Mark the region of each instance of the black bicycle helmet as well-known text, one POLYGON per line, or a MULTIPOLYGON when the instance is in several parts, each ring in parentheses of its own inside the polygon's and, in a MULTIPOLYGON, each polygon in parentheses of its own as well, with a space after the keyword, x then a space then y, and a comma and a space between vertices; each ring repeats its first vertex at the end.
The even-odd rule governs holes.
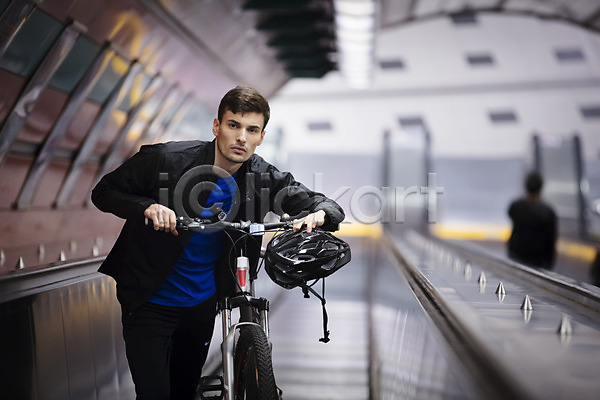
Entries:
POLYGON ((287 231, 273 238, 267 246, 264 259, 266 272, 275 283, 287 289, 301 287, 306 298, 310 292, 321 300, 323 314, 323 328, 324 336, 318 340, 325 343, 329 342, 329 331, 327 327, 328 319, 326 307, 324 278, 330 275, 349 262, 351 258, 351 252, 348 244, 344 241, 321 229, 313 229, 309 234, 305 229, 297 232, 287 231), (318 294, 311 286, 322 277, 323 284, 322 295, 318 294))
POLYGON ((265 270, 273 281, 284 288, 289 289, 300 286, 305 287, 308 283, 330 275, 349 262, 351 258, 350 248, 346 242, 321 229, 314 229, 309 233, 305 230, 294 232, 290 230, 274 237, 267 246, 265 256, 265 270))

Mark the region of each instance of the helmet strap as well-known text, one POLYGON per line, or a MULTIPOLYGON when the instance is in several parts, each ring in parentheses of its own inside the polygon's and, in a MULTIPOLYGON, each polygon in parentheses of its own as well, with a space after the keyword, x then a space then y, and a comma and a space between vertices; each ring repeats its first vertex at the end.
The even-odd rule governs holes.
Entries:
POLYGON ((330 341, 329 336, 329 330, 327 329, 328 321, 328 317, 325 305, 326 304, 325 295, 325 280, 323 277, 322 282, 322 296, 320 295, 311 287, 305 284, 301 285, 303 291, 305 296, 303 297, 308 298, 308 290, 321 301, 323 316, 323 328, 324 336, 318 340, 321 342, 326 343, 330 341))

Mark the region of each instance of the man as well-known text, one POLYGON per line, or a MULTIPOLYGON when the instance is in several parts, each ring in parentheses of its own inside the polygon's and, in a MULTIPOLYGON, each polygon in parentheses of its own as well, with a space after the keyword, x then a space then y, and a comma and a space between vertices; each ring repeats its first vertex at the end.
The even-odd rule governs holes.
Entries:
POLYGON ((557 237, 557 218, 555 213, 549 205, 542 201, 540 197, 543 184, 543 180, 540 174, 535 171, 527 175, 525 182, 526 197, 513 202, 509 208, 508 213, 513 223, 513 230, 508 242, 508 251, 509 257, 521 263, 535 267, 552 268, 555 258, 555 244, 557 237))
MULTIPOLYGON (((181 215, 209 217, 215 205, 229 213, 226 219, 261 221, 268 211, 297 215, 303 211, 310 213, 303 218, 294 220, 294 230, 319 228, 335 230, 344 217, 343 211, 335 202, 295 181, 291 174, 281 172, 254 153, 263 140, 270 113, 268 102, 254 88, 238 86, 227 93, 221 101, 212 128, 215 139, 211 142, 193 141, 165 143, 142 147, 139 152, 114 171, 103 177, 92 192, 92 201, 101 210, 127 219, 120 235, 99 271, 113 277, 117 283, 117 296, 122 308, 122 318, 127 357, 139 400, 156 399, 193 399, 213 331, 217 298, 233 291, 233 284, 229 267, 229 241, 222 231, 214 230, 209 234, 178 231, 176 225, 176 212, 181 215)), ((259 246, 251 247, 251 262, 255 267, 259 246)))

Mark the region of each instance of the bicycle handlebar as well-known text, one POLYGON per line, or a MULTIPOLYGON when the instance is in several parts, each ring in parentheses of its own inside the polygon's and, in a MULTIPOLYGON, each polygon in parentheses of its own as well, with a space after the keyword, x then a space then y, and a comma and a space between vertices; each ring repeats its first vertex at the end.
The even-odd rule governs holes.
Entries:
MULTIPOLYGON (((279 222, 265 223, 259 223, 247 221, 231 222, 225 220, 226 214, 220 210, 220 212, 216 214, 216 218, 209 219, 195 218, 177 217, 176 224, 176 228, 183 231, 202 231, 209 228, 226 228, 242 230, 252 234, 262 234, 269 230, 284 228, 291 228, 293 225, 293 219, 298 219, 304 217, 310 213, 307 210, 294 217, 282 217, 279 222)), ((153 221, 145 217, 145 224, 148 225, 153 221)))
POLYGON ((210 227, 220 227, 243 230, 251 234, 260 233, 273 229, 276 229, 284 227, 291 227, 293 223, 291 220, 286 220, 278 222, 268 223, 255 223, 248 221, 232 222, 221 220, 217 221, 195 218, 197 219, 186 219, 180 216, 177 220, 177 229, 196 231, 201 231, 210 227))
POLYGON ((279 222, 263 223, 258 223, 249 221, 231 222, 224 220, 225 214, 218 214, 223 218, 213 219, 190 218, 178 217, 177 220, 177 229, 196 231, 201 231, 210 228, 228 228, 242 230, 254 235, 260 235, 269 230, 284 228, 290 228, 294 225, 292 220, 302 218, 309 214, 309 211, 305 211, 294 217, 282 217, 279 222))

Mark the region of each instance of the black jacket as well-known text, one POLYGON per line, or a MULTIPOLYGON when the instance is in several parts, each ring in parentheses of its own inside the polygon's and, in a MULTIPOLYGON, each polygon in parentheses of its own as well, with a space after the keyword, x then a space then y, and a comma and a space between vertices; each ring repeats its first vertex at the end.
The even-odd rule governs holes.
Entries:
POLYGON ((524 199, 520 199, 511 203, 508 213, 513 223, 513 229, 508 242, 508 251, 509 257, 519 262, 535 267, 552 268, 554 263, 556 254, 555 245, 558 233, 558 227, 556 214, 549 205, 541 201, 535 202, 524 199))
MULTIPOLYGON (((194 200, 188 189, 208 177, 198 177, 200 166, 212 166, 214 162, 215 142, 185 141, 143 146, 140 151, 115 170, 103 177, 92 191, 92 201, 100 210, 112 213, 126 220, 121 232, 112 249, 98 271, 113 277, 117 283, 117 295, 124 312, 130 313, 150 298, 167 277, 189 240, 191 233, 183 231, 177 236, 147 227, 143 213, 146 208, 155 203, 160 203, 176 211, 183 210, 191 217, 195 217, 191 202, 202 204, 209 195, 206 191, 194 200)), ((319 193, 313 192, 295 180, 290 173, 281 172, 255 154, 241 166, 237 176, 239 198, 236 202, 237 210, 234 220, 262 221, 267 211, 285 212, 292 216, 306 210, 311 212, 322 210, 327 214, 324 230, 336 230, 344 217, 344 212, 338 204, 319 193)), ((227 251, 217 264, 215 273, 218 295, 228 294, 234 287, 230 272, 226 270, 230 258, 237 255, 227 251)), ((261 244, 255 242, 247 249, 251 262, 251 270, 255 271, 261 244)), ((209 180, 216 181, 214 174, 209 180)))

